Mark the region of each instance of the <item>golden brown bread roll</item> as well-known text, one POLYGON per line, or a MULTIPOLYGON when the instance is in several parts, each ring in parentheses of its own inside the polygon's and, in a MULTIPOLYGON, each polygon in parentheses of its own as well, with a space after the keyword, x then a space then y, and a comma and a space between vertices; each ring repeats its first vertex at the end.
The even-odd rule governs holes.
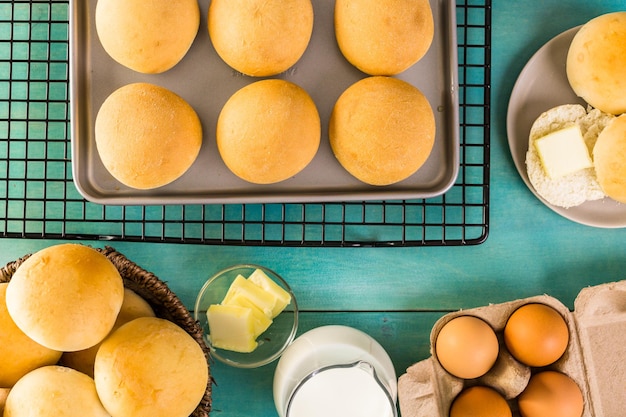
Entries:
POLYGON ((593 156, 597 179, 604 192, 611 198, 622 203, 626 203, 626 113, 614 119, 599 135, 593 151, 593 156))
POLYGON ((6 292, 6 302, 8 311, 16 324, 25 334, 43 346, 59 351, 74 351, 88 348, 98 343, 109 333, 113 326, 123 301, 123 281, 115 266, 102 254, 92 248, 77 244, 61 244, 45 248, 33 254, 17 269, 8 285, 6 292))
POLYGON ((27 374, 16 383, 9 393, 5 404, 4 417, 22 417, 26 416, 49 417, 83 417, 87 416, 100 417, 110 417, 102 405, 98 397, 93 379, 73 369, 55 365, 38 368, 27 374))
POLYGON ((95 359, 94 377, 98 394, 104 406, 112 417, 188 417, 202 400, 208 383, 208 366, 202 349, 190 335, 173 323, 163 319, 152 317, 144 317, 133 320, 117 329, 102 344, 95 359))
POLYGON ((618 115, 626 112, 626 12, 613 12, 596 17, 584 24, 574 37, 569 48, 566 63, 566 71, 569 82, 574 92, 592 106, 604 112, 618 115))
POLYGON ((296 63, 304 53, 310 40, 314 18, 311 0, 212 0, 208 11, 208 29, 211 40, 217 53, 228 65, 244 74, 252 76, 268 76, 277 74, 288 69, 296 63))
POLYGON ((376 76, 362 79, 351 86, 340 96, 335 105, 329 122, 329 141, 335 156, 342 166, 356 178, 368 184, 381 186, 395 183, 403 180, 415 173, 425 162, 433 149, 436 129, 434 115, 428 99, 415 87, 404 81, 390 77, 376 76))
MULTIPOLYGON (((140 317, 154 317, 155 314, 151 306, 142 298, 133 291, 125 287, 123 303, 114 325, 112 331, 133 320, 140 317)), ((96 355, 101 343, 99 343, 89 348, 78 351, 62 353, 61 364, 81 372, 93 378, 94 374, 94 364, 96 355)))
POLYGON ((98 0, 95 13, 96 30, 102 45, 106 52, 117 62, 129 68, 142 73, 161 73, 173 67, 184 57, 191 46, 199 29, 200 12, 197 0, 98 0))
POLYGON ((10 388, 0 388, 0 415, 3 415, 7 397, 8 397, 8 393, 10 392, 10 388))
POLYGON ((434 22, 429 0, 337 0, 335 4, 335 30, 338 46, 347 60, 360 70, 371 75, 395 75, 409 68, 421 59, 429 49, 434 37, 434 22))
POLYGON ((319 114, 313 101, 305 90, 293 83, 278 79, 269 79, 252 83, 233 94, 222 109, 217 122, 217 146, 223 160, 229 169, 237 176, 249 182, 259 184, 268 184, 283 181, 295 175, 307 166, 315 155, 319 147, 321 131, 319 114))
POLYGON ((198 156, 202 142, 202 128, 200 120, 193 108, 182 98, 165 88, 147 83, 134 83, 122 87, 113 92, 102 105, 97 115, 95 123, 95 139, 98 152, 104 166, 114 178, 131 188, 140 189, 153 189, 169 184, 183 175, 191 166, 198 156))
POLYGON ((61 352, 44 347, 30 338, 16 326, 13 320, 9 314, 6 307, 6 290, 9 283, 0 283, 0 387, 9 388, 13 386, 19 379, 27 373, 37 368, 42 366, 55 364, 61 356, 61 352))

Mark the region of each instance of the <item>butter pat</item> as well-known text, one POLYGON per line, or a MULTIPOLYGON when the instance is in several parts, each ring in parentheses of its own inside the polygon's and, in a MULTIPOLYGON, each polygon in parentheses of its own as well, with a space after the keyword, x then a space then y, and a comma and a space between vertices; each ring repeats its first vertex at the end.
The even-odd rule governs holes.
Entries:
POLYGON ((588 149, 584 141, 582 134, 578 125, 571 126, 551 133, 535 141, 535 146, 545 172, 550 178, 555 179, 593 166, 588 149))
POLYGON ((276 301, 275 305, 272 311, 272 318, 275 317, 282 312, 291 301, 291 297, 289 293, 270 278, 261 269, 257 269, 249 276, 248 280, 274 296, 276 301))
POLYGON ((274 295, 269 293, 240 275, 238 275, 231 285, 222 303, 223 304, 229 304, 232 299, 236 296, 239 295, 243 296, 249 300, 267 316, 272 319, 277 300, 274 295))
POLYGON ((228 300, 228 302, 223 304, 229 305, 233 305, 249 309, 251 310, 253 321, 253 327, 254 337, 257 337, 267 330, 272 323, 272 319, 265 314, 249 299, 242 294, 236 294, 228 300))
POLYGON ((258 345, 255 339, 254 330, 254 318, 251 309, 234 305, 227 305, 218 304, 211 305, 207 311, 207 318, 209 322, 211 343, 214 347, 238 352, 247 353, 252 352, 258 345))
POLYGON ((221 303, 211 305, 207 311, 207 318, 209 326, 211 342, 214 347, 244 353, 252 352, 258 346, 256 339, 269 328, 273 321, 291 302, 291 294, 277 284, 260 269, 256 269, 247 279, 241 275, 236 276, 227 291, 221 303))

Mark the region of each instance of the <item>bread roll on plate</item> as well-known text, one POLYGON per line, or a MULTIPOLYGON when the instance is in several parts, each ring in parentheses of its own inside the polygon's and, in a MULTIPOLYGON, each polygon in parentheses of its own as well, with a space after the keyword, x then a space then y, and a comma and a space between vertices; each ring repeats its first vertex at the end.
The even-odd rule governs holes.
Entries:
POLYGON ((626 112, 626 11, 605 14, 597 17, 584 24, 574 37, 568 51, 566 63, 567 78, 574 92, 592 106, 604 112, 618 115, 626 112))
POLYGON ((98 0, 95 13, 95 19, 97 34, 105 51, 117 62, 137 72, 153 74, 166 71, 173 67, 186 55, 194 40, 199 28, 200 12, 197 0, 98 0))
POLYGON ((347 60, 360 70, 370 75, 394 75, 404 71, 420 60, 427 52, 434 38, 434 20, 429 0, 337 0, 335 4, 335 15, 334 20, 336 37, 339 48, 347 60))
POLYGON ((292 67, 303 55, 309 43, 312 32, 314 19, 313 8, 310 0, 212 0, 209 7, 208 18, 208 30, 213 46, 220 57, 230 66, 243 74, 260 77, 278 74, 292 67))
POLYGON ((113 92, 104 102, 98 112, 95 123, 95 138, 97 150, 103 164, 110 174, 124 185, 136 189, 153 189, 169 184, 183 175, 195 161, 200 151, 202 140, 202 128, 200 120, 193 108, 182 98, 166 88, 147 83, 134 83, 122 87, 113 92))
POLYGON ((607 195, 611 198, 622 203, 626 203, 626 113, 616 118, 600 133, 593 151, 596 173, 599 184, 607 195))
POLYGON ((362 182, 372 185, 382 186, 399 182, 414 174, 427 160, 433 148, 436 130, 434 114, 429 102, 419 89, 404 81, 395 78, 379 76, 365 78, 353 84, 338 99, 332 112, 329 123, 329 136, 330 144, 336 158, 347 171, 362 182))
POLYGON ((102 405, 98 397, 93 379, 73 369, 55 365, 38 368, 27 374, 16 383, 9 393, 6 402, 3 417, 110 417, 102 405))
POLYGON ((537 193, 551 205, 567 208, 577 206, 587 201, 599 200, 605 197, 605 193, 599 183, 593 166, 573 172, 563 176, 552 178, 547 174, 536 148, 536 141, 549 134, 574 125, 579 127, 589 154, 591 155, 599 134, 615 117, 596 109, 587 110, 580 104, 566 104, 551 109, 541 114, 532 125, 529 136, 529 145, 526 157, 526 167, 530 182, 537 193))
POLYGON ((27 335, 40 344, 51 349, 61 351, 74 351, 88 348, 100 342, 111 330, 122 305, 124 290, 123 281, 116 267, 102 254, 91 247, 68 243, 48 247, 35 253, 22 263, 11 278, 6 291, 6 302, 8 311, 18 327, 27 335))
POLYGON ((218 118, 216 135, 218 150, 226 166, 237 176, 251 183, 260 184, 271 184, 286 180, 303 170, 313 159, 319 147, 321 134, 320 118, 315 104, 306 91, 294 83, 279 79, 268 79, 249 84, 232 95, 222 109, 218 118))

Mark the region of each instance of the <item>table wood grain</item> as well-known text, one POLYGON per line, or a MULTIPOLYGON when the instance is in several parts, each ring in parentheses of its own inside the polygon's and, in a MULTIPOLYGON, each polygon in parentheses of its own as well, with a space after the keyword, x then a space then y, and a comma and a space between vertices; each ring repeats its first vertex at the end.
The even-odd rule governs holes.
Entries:
MULTIPOLYGON (((434 322, 447 312, 542 294, 552 295, 572 309, 575 296, 583 287, 624 279, 626 274, 626 229, 598 229, 574 223, 555 214, 535 198, 518 176, 508 149, 506 133, 506 108, 515 79, 527 61, 538 48, 554 36, 599 14, 626 8, 624 1, 528 0, 513 2, 494 0, 492 12, 492 107, 490 232, 486 242, 478 246, 458 247, 382 248, 304 248, 207 246, 199 245, 115 242, 110 244, 139 265, 161 277, 192 309, 196 294, 208 276, 227 266, 238 263, 258 263, 277 271, 292 285, 302 311, 299 333, 325 324, 345 324, 367 331, 387 349, 399 375, 410 365, 429 356, 429 333, 434 322)), ((241 417, 276 417, 272 396, 272 378, 276 363, 254 370, 233 369, 218 363, 212 363, 213 375, 217 383, 214 392, 214 416, 241 417)), ((0 239, 0 264, 60 241, 0 239)), ((101 247, 107 242, 84 241, 91 245, 101 247)))

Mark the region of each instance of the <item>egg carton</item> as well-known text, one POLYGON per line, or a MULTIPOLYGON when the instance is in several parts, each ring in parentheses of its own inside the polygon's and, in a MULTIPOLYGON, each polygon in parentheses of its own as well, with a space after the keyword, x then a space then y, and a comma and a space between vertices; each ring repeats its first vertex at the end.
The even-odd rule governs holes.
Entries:
POLYGON ((525 388, 532 374, 544 370, 552 370, 562 372, 574 380, 580 388, 584 399, 583 417, 623 417, 626 409, 626 280, 583 289, 575 300, 573 312, 555 298, 545 295, 455 312, 445 315, 434 324, 430 337, 432 356, 409 367, 405 374, 401 375, 398 382, 398 393, 401 417, 448 417, 452 402, 463 389, 475 385, 485 385, 496 389, 508 400, 514 416, 519 416, 516 398, 525 388), (564 317, 569 329, 570 338, 568 347, 562 357, 551 365, 540 368, 531 368, 516 361, 507 351, 503 341, 503 330, 508 318, 517 308, 529 303, 542 303, 554 308, 564 317), (500 348, 498 359, 489 372, 480 378, 468 380, 458 378, 445 371, 436 358, 434 347, 437 336, 444 325, 454 318, 463 315, 471 315, 482 319, 492 326, 498 337, 500 348))

